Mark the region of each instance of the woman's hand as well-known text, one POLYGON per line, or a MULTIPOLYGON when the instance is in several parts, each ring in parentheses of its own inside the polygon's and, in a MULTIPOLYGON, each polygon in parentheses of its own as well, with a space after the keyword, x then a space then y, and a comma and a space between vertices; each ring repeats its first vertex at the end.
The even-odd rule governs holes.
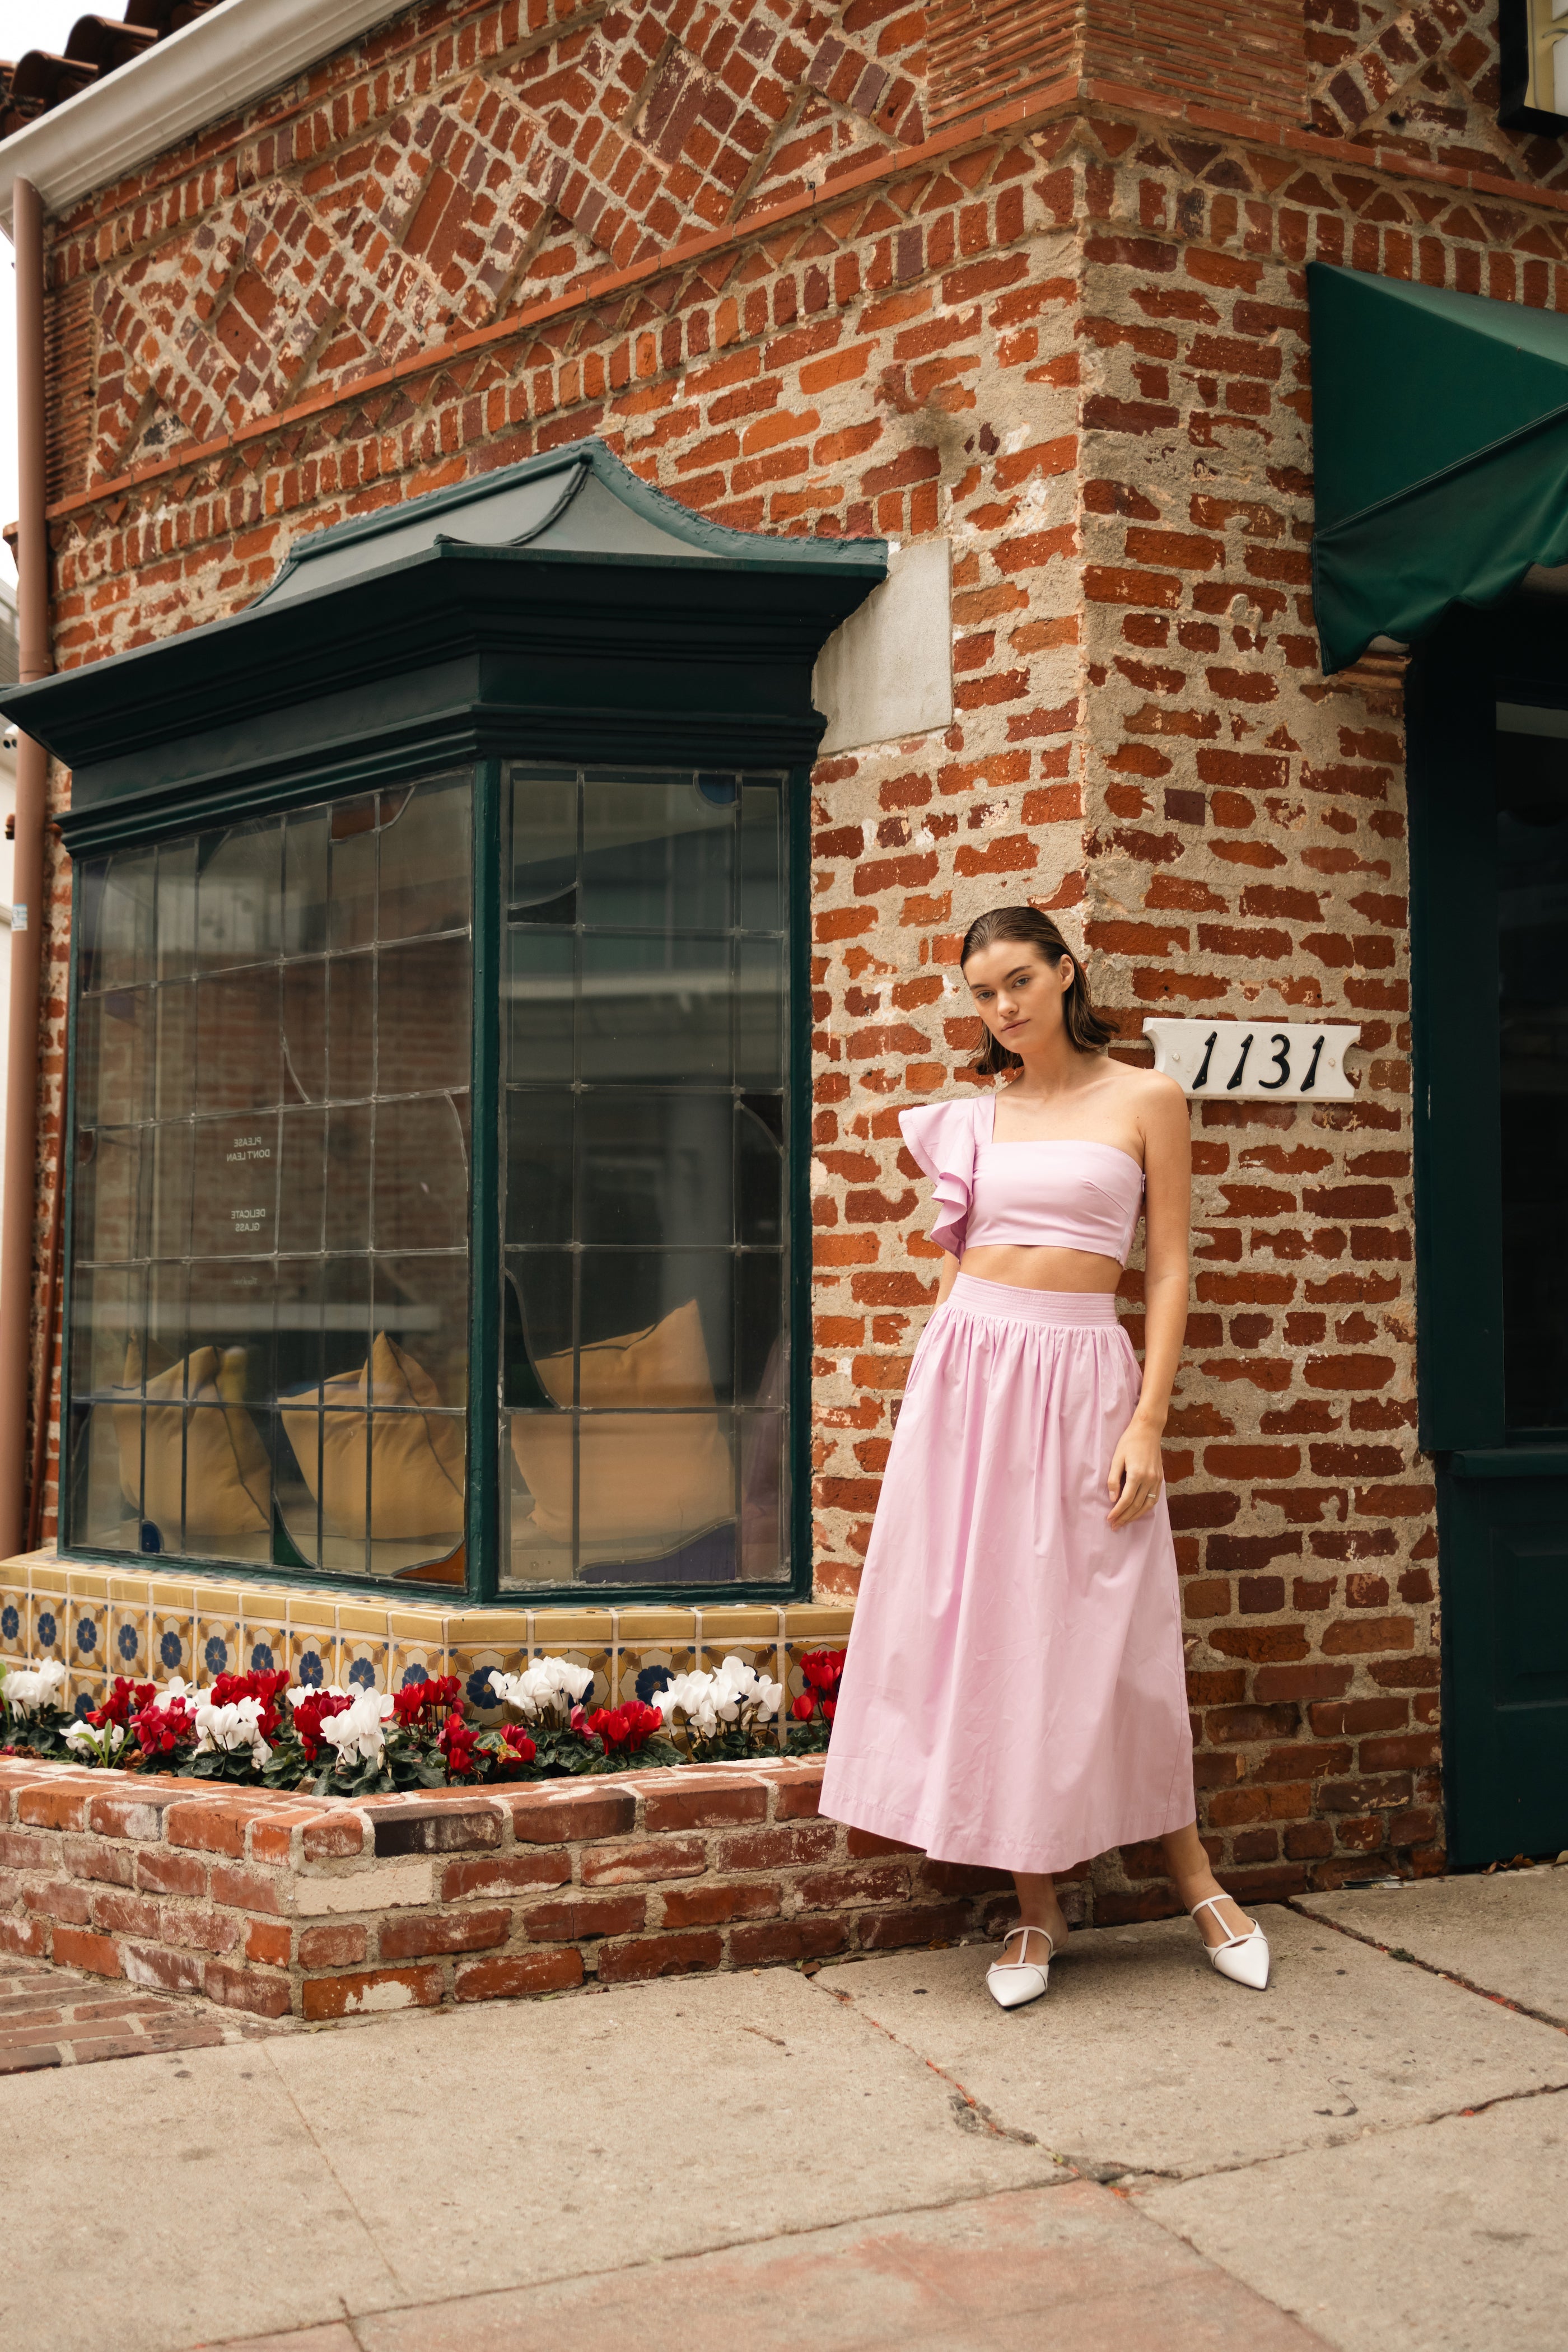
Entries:
POLYGON ((1112 1506, 1107 1522, 1114 1529, 1127 1527, 1153 1509, 1164 1481, 1159 1432, 1135 1417, 1115 1448, 1108 1481, 1108 1493, 1112 1506))

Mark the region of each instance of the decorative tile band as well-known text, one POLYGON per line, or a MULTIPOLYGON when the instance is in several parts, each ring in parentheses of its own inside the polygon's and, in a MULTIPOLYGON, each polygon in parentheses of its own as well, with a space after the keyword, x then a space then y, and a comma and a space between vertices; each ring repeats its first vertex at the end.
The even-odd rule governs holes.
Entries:
POLYGON ((87 1566, 43 1550, 0 1561, 0 1659, 57 1659, 67 1667, 70 1700, 79 1714, 98 1705, 116 1674, 163 1684, 175 1676, 203 1685, 221 1673, 286 1668, 297 1684, 393 1691, 425 1675, 458 1674, 471 1706, 487 1711, 490 1671, 520 1672, 531 1655, 561 1655, 591 1668, 595 1678, 591 1704, 616 1705, 649 1695, 670 1674, 710 1668, 733 1653, 785 1684, 788 1700, 804 1689, 799 1659, 815 1649, 843 1647, 853 1618, 850 1608, 822 1605, 452 1610, 400 1594, 384 1603, 361 1595, 342 1599, 294 1587, 87 1566))

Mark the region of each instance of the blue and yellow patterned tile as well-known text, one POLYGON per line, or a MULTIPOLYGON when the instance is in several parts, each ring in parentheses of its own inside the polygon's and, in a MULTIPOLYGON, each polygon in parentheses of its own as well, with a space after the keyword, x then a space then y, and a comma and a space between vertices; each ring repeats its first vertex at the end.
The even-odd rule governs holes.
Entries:
POLYGON ((384 1693, 387 1690, 391 1646, 386 1641, 359 1636, 345 1636, 340 1641, 338 1679, 342 1686, 357 1695, 373 1691, 384 1693))
POLYGON ((64 1597, 40 1591, 28 1598, 25 1654, 31 1664, 52 1658, 67 1664, 69 1632, 67 1603, 64 1597))
POLYGON ((203 1688, 211 1685, 219 1675, 242 1673, 238 1617, 205 1615, 196 1617, 195 1640, 195 1678, 203 1688))
POLYGON ((73 1672, 68 1675, 65 1704, 68 1712, 79 1721, 100 1706, 107 1695, 108 1685, 105 1676, 89 1672, 73 1672))
POLYGON ((290 1623, 287 1629, 288 1664, 291 1685, 311 1689, 338 1686, 340 1680, 338 1670, 338 1647, 335 1633, 290 1623))
POLYGON ((27 1601, 26 1591, 7 1587, 0 1591, 0 1655, 9 1659, 21 1659, 27 1623, 27 1601))
POLYGON ((157 1679, 151 1659, 149 1634, 150 1613, 146 1608, 114 1598, 109 1604, 108 1634, 110 1675, 137 1680, 157 1679))
POLYGON ((288 1671, 289 1664, 286 1624, 280 1612, 276 1617, 255 1615, 247 1609, 241 1622, 239 1640, 240 1670, 247 1673, 288 1671))
POLYGON ((396 1640, 392 1643, 389 1686, 394 1693, 409 1684, 439 1677, 448 1672, 446 1649, 437 1640, 429 1643, 405 1640, 396 1640))
POLYGON ((201 1680, 194 1647, 195 1625, 193 1614, 187 1611, 153 1607, 149 1638, 150 1669, 153 1678, 162 1685, 177 1677, 191 1685, 201 1680))
POLYGON ((617 1681, 614 1703, 619 1705, 635 1699, 651 1705, 669 1679, 693 1671, 696 1654, 689 1643, 663 1645, 650 1642, 625 1645, 619 1654, 617 1681))
POLYGON ((109 1670, 109 1610, 107 1601, 90 1601, 73 1598, 68 1605, 65 1656, 69 1673, 100 1682, 109 1670))
POLYGON ((510 1674, 520 1672, 527 1662, 523 1652, 493 1644, 453 1644, 447 1671, 459 1676, 460 1701, 487 1723, 500 1722, 501 1702, 489 1681, 492 1672, 510 1674))

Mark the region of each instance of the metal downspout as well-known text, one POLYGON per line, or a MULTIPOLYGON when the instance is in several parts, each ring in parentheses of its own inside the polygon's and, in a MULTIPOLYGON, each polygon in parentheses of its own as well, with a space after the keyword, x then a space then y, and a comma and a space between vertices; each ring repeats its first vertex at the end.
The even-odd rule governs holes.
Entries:
MULTIPOLYGON (((0 1559, 18 1552, 24 1542, 34 1292, 44 835, 48 757, 43 747, 21 732, 17 751, 9 1013, 6 1067, 3 1209, 0 1213, 0 1559)), ((45 510, 45 380, 43 215, 37 188, 19 177, 13 186, 13 233, 16 256, 20 497, 17 536, 19 671, 25 684, 51 673, 48 568, 45 510)), ((49 1411, 47 1393, 37 1400, 40 1414, 49 1411)))

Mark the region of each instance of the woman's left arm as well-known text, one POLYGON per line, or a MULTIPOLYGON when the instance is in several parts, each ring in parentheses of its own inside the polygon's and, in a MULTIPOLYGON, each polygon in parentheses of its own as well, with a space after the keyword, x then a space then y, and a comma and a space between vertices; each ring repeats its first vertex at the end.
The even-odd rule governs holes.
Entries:
POLYGON ((1191 1150, 1189 1114, 1185 1098, 1173 1079, 1155 1077, 1143 1106, 1146 1254, 1144 1361, 1140 1402, 1114 1454, 1108 1484, 1111 1527, 1124 1527, 1154 1508, 1163 1481, 1161 1443, 1184 1339, 1188 1306, 1191 1150))

